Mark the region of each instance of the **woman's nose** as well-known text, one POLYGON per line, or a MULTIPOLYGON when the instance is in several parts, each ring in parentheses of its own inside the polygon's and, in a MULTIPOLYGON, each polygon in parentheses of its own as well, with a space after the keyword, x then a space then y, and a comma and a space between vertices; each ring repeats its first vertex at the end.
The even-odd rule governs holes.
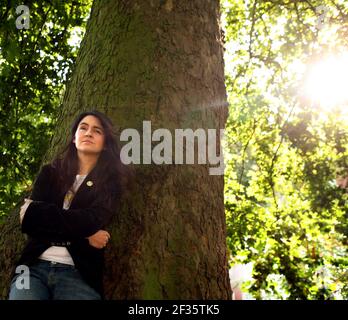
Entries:
POLYGON ((85 134, 87 136, 91 137, 92 135, 91 130, 87 130, 85 134))

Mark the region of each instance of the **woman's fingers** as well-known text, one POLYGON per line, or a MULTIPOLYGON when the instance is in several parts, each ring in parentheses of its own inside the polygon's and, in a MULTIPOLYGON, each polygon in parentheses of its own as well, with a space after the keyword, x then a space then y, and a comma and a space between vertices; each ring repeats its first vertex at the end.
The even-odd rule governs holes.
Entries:
POLYGON ((105 247, 106 247, 107 244, 111 237, 109 233, 105 230, 99 230, 93 235, 89 237, 88 238, 89 241, 91 245, 97 248, 101 249, 105 247))
POLYGON ((106 231, 104 231, 105 240, 106 244, 110 239, 111 238, 110 234, 106 231))

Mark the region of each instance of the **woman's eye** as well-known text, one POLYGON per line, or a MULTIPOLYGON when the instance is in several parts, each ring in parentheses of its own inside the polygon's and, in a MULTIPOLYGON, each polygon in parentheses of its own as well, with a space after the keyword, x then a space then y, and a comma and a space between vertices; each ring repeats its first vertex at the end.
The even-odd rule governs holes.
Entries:
POLYGON ((96 132, 99 134, 103 134, 103 131, 100 129, 95 129, 95 133, 96 132))
POLYGON ((80 127, 80 130, 86 130, 86 128, 84 127, 80 127))

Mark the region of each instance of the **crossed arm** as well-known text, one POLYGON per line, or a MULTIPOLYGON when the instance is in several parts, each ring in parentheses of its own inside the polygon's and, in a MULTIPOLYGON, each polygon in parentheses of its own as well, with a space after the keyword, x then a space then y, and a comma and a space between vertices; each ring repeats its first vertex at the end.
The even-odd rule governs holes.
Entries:
POLYGON ((41 201, 34 201, 30 199, 26 199, 25 203, 22 207, 21 212, 22 231, 27 234, 37 238, 42 238, 50 240, 57 239, 71 240, 72 241, 81 238, 87 238, 91 246, 100 249, 105 247, 110 238, 110 234, 101 228, 103 228, 105 218, 113 213, 108 211, 102 220, 92 216, 97 213, 101 216, 106 212, 95 208, 91 209, 91 208, 71 210, 60 209, 53 204, 41 201))
POLYGON ((110 237, 109 233, 103 229, 111 219, 118 202, 118 195, 117 190, 113 190, 110 194, 95 200, 88 208, 78 209, 63 209, 59 208, 54 204, 46 201, 45 193, 49 184, 47 172, 44 166, 35 182, 32 194, 31 199, 26 199, 20 211, 20 217, 22 225, 22 232, 36 238, 42 238, 48 240, 58 240, 71 241, 79 239, 87 238, 91 246, 98 248, 103 248, 106 244, 110 237))

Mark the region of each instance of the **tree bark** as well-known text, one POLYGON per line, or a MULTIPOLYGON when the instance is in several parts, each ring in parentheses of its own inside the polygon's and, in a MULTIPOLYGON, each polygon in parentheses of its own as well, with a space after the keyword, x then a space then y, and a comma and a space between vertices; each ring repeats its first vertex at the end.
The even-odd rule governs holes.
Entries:
MULTIPOLYGON (((174 134, 174 129, 183 128, 223 129, 227 118, 227 101, 224 80, 223 47, 219 17, 219 2, 214 0, 192 0, 188 1, 158 0, 139 1, 133 0, 96 0, 93 5, 85 36, 82 42, 73 75, 66 91, 56 130, 44 161, 50 161, 59 148, 66 143, 69 127, 74 117, 82 111, 95 108, 107 114, 117 126, 119 134, 125 128, 136 128, 142 137, 143 120, 151 121, 152 132, 158 128, 167 128, 174 134)), ((122 198, 121 207, 110 228, 112 237, 106 252, 105 292, 108 299, 231 299, 226 251, 226 233, 224 207, 224 175, 209 175, 209 164, 197 164, 197 151, 194 164, 133 165, 136 171, 134 188, 122 198)), ((1 228, 0 242, 2 250, 0 278, 0 291, 4 298, 9 282, 9 270, 22 248, 24 238, 20 235, 16 209, 1 228)))

